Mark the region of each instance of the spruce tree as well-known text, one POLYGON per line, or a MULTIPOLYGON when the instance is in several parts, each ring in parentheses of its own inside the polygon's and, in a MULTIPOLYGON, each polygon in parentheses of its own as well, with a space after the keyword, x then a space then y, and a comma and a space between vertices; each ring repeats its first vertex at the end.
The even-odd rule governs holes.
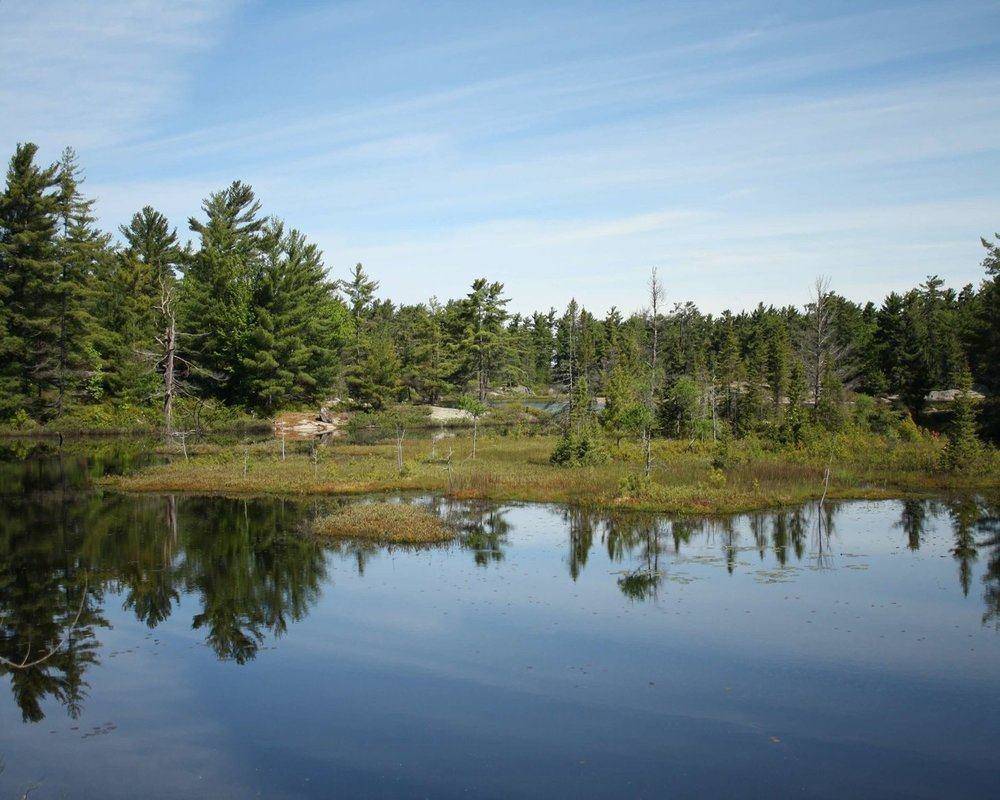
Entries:
POLYGON ((718 358, 718 374, 724 401, 725 415, 731 422, 735 420, 737 415, 737 406, 741 393, 743 380, 745 373, 744 366, 740 353, 739 344, 731 318, 728 318, 725 324, 720 352, 718 358))
POLYGON ((0 300, 3 304, 3 336, 0 345, 0 414, 7 417, 19 409, 38 419, 48 416, 51 410, 59 373, 60 317, 63 296, 60 288, 63 279, 57 230, 60 201, 58 164, 40 168, 35 162, 37 145, 27 143, 18 145, 8 167, 5 190, 0 197, 0 300))
POLYGON ((553 332, 555 325, 556 312, 553 307, 546 313, 537 312, 532 315, 531 322, 531 336, 533 345, 534 365, 533 382, 538 385, 546 387, 552 382, 552 372, 555 355, 555 341, 553 332))

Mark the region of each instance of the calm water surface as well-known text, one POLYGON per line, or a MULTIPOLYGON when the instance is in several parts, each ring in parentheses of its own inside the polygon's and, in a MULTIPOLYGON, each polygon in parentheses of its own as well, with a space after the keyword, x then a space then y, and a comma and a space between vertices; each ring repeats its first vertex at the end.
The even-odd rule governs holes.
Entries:
POLYGON ((460 543, 425 551, 320 546, 297 533, 304 520, 338 502, 244 501, 173 496, 128 497, 87 489, 93 477, 145 458, 109 445, 86 456, 8 449, 0 462, 0 656, 17 663, 52 651, 71 627, 70 639, 55 655, 29 670, 0 669, 0 798, 16 797, 35 784, 31 798, 625 797, 762 796, 995 797, 1000 777, 1000 509, 987 501, 845 503, 707 522, 586 513, 550 506, 479 507, 419 499, 462 526, 460 543))

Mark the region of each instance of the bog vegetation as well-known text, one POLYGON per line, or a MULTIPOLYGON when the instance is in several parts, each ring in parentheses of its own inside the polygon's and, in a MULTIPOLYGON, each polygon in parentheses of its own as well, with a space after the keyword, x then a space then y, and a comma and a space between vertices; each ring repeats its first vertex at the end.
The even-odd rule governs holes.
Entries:
POLYGON ((430 544, 447 542, 455 538, 456 534, 438 515, 422 507, 402 503, 373 502, 349 504, 330 514, 320 517, 311 523, 312 532, 323 537, 397 544, 430 544))
MULTIPOLYGON (((565 309, 512 315, 502 283, 479 277, 460 298, 401 306, 379 296, 379 284, 358 264, 343 280, 333 280, 318 248, 300 231, 264 213, 251 187, 238 181, 208 196, 182 233, 151 205, 140 209, 113 234, 99 229, 72 149, 53 165, 40 164, 35 145, 23 144, 10 160, 0 204, 0 424, 5 429, 201 429, 268 420, 281 410, 315 408, 337 397, 341 409, 395 415, 400 404, 442 404, 464 408, 476 424, 470 461, 486 468, 475 452, 479 421, 501 416, 496 398, 563 397, 557 436, 533 443, 546 452, 524 457, 529 473, 537 467, 620 471, 600 493, 619 493, 621 481, 633 481, 636 495, 649 491, 658 468, 660 484, 671 454, 688 453, 691 464, 724 475, 753 452, 780 465, 831 463, 843 441, 856 441, 864 450, 838 462, 884 470, 888 452, 906 460, 891 469, 981 476, 996 465, 992 444, 1000 435, 1000 242, 983 240, 985 272, 980 284, 948 289, 935 275, 907 292, 860 304, 838 295, 828 280, 818 279, 801 307, 764 306, 718 314, 705 314, 689 302, 668 303, 669 289, 654 269, 644 310, 626 314, 613 307, 600 318, 571 300, 565 309)), ((397 484, 405 471, 403 426, 396 423, 395 469, 397 484)), ((715 478, 708 472, 694 482, 708 486, 715 478)))

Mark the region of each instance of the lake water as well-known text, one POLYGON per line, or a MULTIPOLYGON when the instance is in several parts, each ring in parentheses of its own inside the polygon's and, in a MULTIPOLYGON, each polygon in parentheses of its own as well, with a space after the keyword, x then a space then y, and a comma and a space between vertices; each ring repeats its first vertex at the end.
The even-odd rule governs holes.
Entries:
POLYGON ((1000 508, 986 501, 843 503, 706 522, 597 514, 538 505, 487 507, 419 499, 462 527, 461 542, 428 550, 320 546, 298 532, 304 520, 336 503, 119 495, 87 489, 93 476, 144 460, 141 450, 109 444, 86 456, 8 449, 0 462, 0 656, 18 662, 48 654, 73 630, 58 652, 31 669, 0 668, 0 797, 56 798, 607 797, 996 797, 1000 768, 1000 508))

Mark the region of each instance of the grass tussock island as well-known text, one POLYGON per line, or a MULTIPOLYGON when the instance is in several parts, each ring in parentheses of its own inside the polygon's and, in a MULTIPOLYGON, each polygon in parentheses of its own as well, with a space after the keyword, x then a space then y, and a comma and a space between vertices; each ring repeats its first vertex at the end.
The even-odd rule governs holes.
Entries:
POLYGON ((656 440, 652 446, 653 466, 648 480, 643 473, 639 445, 627 442, 613 449, 609 460, 595 465, 566 467, 551 464, 550 457, 559 440, 554 436, 480 436, 474 459, 470 437, 460 435, 443 444, 415 439, 404 442, 401 468, 396 443, 356 444, 339 443, 281 457, 279 446, 271 442, 245 447, 202 445, 192 448, 188 460, 178 457, 132 474, 105 479, 114 488, 136 492, 171 491, 228 495, 273 494, 285 495, 354 494, 389 491, 425 491, 464 500, 557 502, 597 508, 618 508, 692 514, 732 513, 795 504, 825 496, 838 499, 878 499, 939 494, 952 491, 1000 492, 1000 471, 994 451, 981 470, 963 475, 943 473, 938 467, 944 444, 927 436, 910 442, 873 436, 841 435, 813 447, 769 451, 752 439, 735 440, 723 449, 709 443, 656 440))
POLYGON ((396 503, 376 502, 350 504, 331 514, 320 517, 311 524, 310 532, 325 538, 348 539, 383 543, 415 545, 443 543, 455 538, 456 532, 434 513, 418 506, 396 503))

